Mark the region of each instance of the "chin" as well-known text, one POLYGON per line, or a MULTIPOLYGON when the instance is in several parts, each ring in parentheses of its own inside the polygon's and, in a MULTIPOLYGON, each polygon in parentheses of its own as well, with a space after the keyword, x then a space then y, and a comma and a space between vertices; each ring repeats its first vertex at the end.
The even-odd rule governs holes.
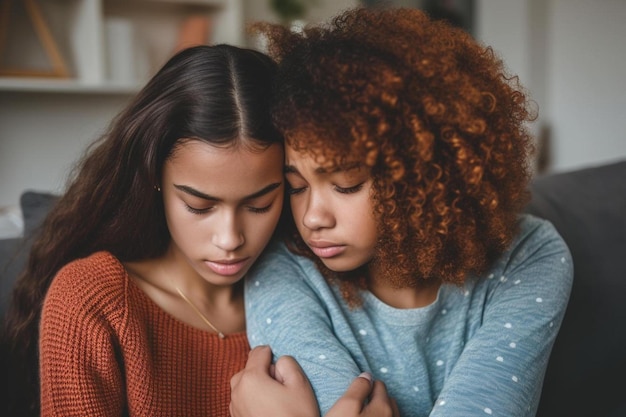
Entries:
POLYGON ((348 272, 357 269, 361 264, 347 260, 337 259, 320 259, 326 267, 335 272, 348 272))

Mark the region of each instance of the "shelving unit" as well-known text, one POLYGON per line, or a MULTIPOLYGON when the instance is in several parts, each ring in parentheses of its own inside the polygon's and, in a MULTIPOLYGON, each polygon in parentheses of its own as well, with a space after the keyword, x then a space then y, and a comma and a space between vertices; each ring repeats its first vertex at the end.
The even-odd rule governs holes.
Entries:
MULTIPOLYGON (((206 43, 227 43, 245 47, 243 0, 35 0, 70 74, 69 78, 0 76, 0 206, 17 206, 22 192, 28 189, 60 193, 71 167, 89 143, 103 133, 112 119, 174 51, 181 23, 189 16, 200 14, 211 17, 212 32, 206 43), (120 36, 130 40, 127 45, 117 45, 120 49, 111 52, 108 38, 120 36), (130 77, 112 77, 111 64, 129 64, 120 68, 130 77), (115 26, 116 21, 120 30, 107 33, 107 27, 115 26), (112 61, 115 56, 123 57, 112 61)), ((52 65, 22 5, 23 0, 12 0, 12 11, 7 19, 0 19, 0 30, 9 28, 0 64, 6 67, 50 69, 52 65)))
MULTIPOLYGON (((210 19, 210 30, 206 38, 207 43, 227 43, 244 46, 244 35, 241 0, 37 0, 48 26, 69 69, 71 78, 18 77, 0 77, 0 94, 4 91, 19 92, 64 93, 131 94, 137 91, 175 50, 179 28, 186 18, 200 15, 210 19)), ((25 13, 20 0, 12 0, 7 36, 0 60, 0 64, 40 68, 49 66, 39 39, 25 13)))

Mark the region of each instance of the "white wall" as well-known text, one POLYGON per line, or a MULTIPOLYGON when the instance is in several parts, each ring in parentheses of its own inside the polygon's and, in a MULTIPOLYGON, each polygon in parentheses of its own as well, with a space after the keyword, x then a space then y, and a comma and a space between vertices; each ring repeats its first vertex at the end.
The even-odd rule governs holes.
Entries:
MULTIPOLYGON (((357 0, 317 0, 304 2, 309 5, 306 14, 302 19, 303 23, 326 21, 345 9, 357 6, 360 2, 357 0)), ((275 23, 280 21, 279 16, 270 8, 270 0, 263 1, 255 0, 243 0, 245 9, 244 14, 245 23, 264 21, 275 23)), ((248 44, 261 50, 265 49, 262 41, 252 36, 247 36, 248 44)))
MULTIPOLYGON (((623 127, 626 114, 626 42, 626 0, 477 0, 477 36, 500 52, 511 71, 517 73, 540 106, 541 121, 549 123, 553 132, 553 171, 573 169, 626 158, 626 133, 623 127)), ((61 190, 70 167, 90 141, 96 138, 129 97, 121 95, 101 95, 57 93, 19 93, 0 91, 0 206, 17 205, 22 190, 31 189, 54 191, 61 190)), ((357 4, 356 0, 320 0, 307 18, 311 21, 327 19, 342 10, 357 4)), ((246 21, 274 19, 265 2, 242 0, 243 16, 246 21)))
MULTIPOLYGON (((311 22, 324 21, 332 17, 341 11, 359 5, 359 0, 316 0, 314 1, 304 1, 308 6, 307 14, 303 19, 311 22)), ((272 10, 270 6, 270 0, 263 1, 257 0, 244 0, 245 18, 247 22, 256 21, 263 21, 278 22, 278 18, 272 10)))
POLYGON ((100 135, 108 125, 109 121, 124 105, 130 97, 122 95, 100 95, 57 93, 20 93, 0 91, 0 206, 17 205, 22 192, 27 189, 42 191, 61 192, 73 164, 81 155, 86 146, 100 135))
POLYGON ((626 132, 622 124, 626 114, 626 45, 626 0, 477 0, 478 38, 498 51, 510 68, 530 90, 531 96, 539 105, 540 117, 539 123, 546 123, 551 129, 552 162, 549 169, 556 172, 596 165, 626 158, 626 132))
MULTIPOLYGON (((27 189, 55 192, 62 191, 71 168, 91 141, 98 137, 107 126, 111 118, 120 111, 131 96, 125 95, 44 92, 40 93, 0 91, 0 207, 18 205, 21 193, 27 189)), ((239 27, 239 18, 246 21, 261 20, 277 21, 268 6, 269 1, 249 0, 229 0, 229 7, 223 21, 217 24, 219 34, 217 41, 221 42, 228 38, 230 43, 245 44, 246 40, 231 28, 239 27)), ((311 8, 307 17, 310 21, 324 20, 344 9, 356 5, 358 0, 319 0, 311 8)))
POLYGON ((552 19, 549 27, 551 51, 549 58, 547 89, 549 114, 554 126, 555 148, 555 168, 564 169, 606 161, 626 158, 626 130, 624 126, 626 118, 626 19, 626 0, 553 0, 552 19))

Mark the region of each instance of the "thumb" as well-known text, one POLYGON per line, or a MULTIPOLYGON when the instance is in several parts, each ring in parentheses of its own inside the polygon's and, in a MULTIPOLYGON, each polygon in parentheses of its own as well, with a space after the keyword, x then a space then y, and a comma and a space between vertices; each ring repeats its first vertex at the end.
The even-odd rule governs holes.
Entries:
POLYGON ((254 371, 260 374, 272 374, 273 370, 273 366, 271 363, 271 349, 267 346, 257 346, 250 351, 245 367, 240 371, 233 375, 230 380, 230 386, 232 391, 240 382, 246 372, 254 371))
POLYGON ((269 346, 262 345, 254 348, 250 351, 247 362, 245 368, 249 370, 255 369, 264 371, 265 373, 269 373, 270 368, 272 359, 272 352, 269 346))
POLYGON ((301 367, 293 357, 289 356, 282 356, 276 361, 274 371, 276 380, 286 386, 303 385, 309 385, 309 381, 301 367))

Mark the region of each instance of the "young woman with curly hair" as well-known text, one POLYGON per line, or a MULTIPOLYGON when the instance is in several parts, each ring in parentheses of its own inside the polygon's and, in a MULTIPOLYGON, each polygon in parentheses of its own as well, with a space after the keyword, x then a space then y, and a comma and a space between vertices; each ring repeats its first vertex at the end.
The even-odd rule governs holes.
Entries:
MULTIPOLYGON (((531 142, 525 123, 533 119, 527 96, 490 48, 483 47, 464 32, 411 9, 352 9, 338 16, 327 26, 311 27, 298 34, 270 24, 262 27, 269 40, 270 52, 279 62, 278 85, 273 98, 273 121, 286 139, 286 175, 295 229, 286 244, 275 244, 249 274, 246 289, 248 335, 252 345, 270 345, 275 357, 291 355, 299 362, 312 384, 322 412, 335 402, 356 372, 367 371, 384 382, 403 416, 534 416, 548 358, 567 305, 572 279, 572 262, 566 245, 550 223, 521 213, 527 199, 531 142)), ((273 384, 253 384, 264 378, 245 370, 235 378, 257 388, 247 392, 235 385, 234 398, 247 397, 252 404, 273 384)), ((256 359, 249 367, 268 365, 256 359)))

